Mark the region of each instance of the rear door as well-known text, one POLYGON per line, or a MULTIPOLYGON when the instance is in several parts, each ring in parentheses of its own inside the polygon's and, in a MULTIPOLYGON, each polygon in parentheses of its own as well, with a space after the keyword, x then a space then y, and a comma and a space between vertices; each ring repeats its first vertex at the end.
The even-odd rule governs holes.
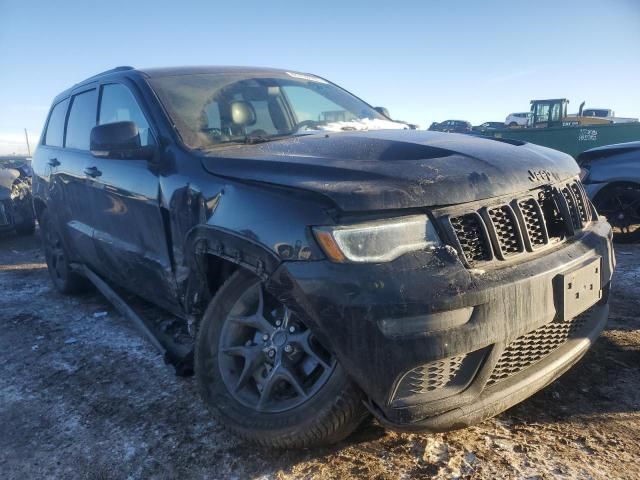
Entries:
MULTIPOLYGON (((102 275, 144 297, 157 302, 175 304, 174 278, 166 231, 160 204, 160 189, 157 169, 153 163, 144 159, 110 159, 91 156, 87 168, 88 182, 90 186, 93 212, 94 242, 99 258, 99 270, 102 275)), ((134 121, 138 127, 142 146, 156 144, 155 135, 135 93, 135 86, 127 83, 106 83, 101 86, 98 113, 98 125, 124 121, 134 121)))
POLYGON ((63 204, 62 191, 57 184, 56 178, 60 170, 61 162, 63 158, 64 129, 70 98, 65 98, 54 104, 50 111, 40 143, 34 154, 32 165, 34 170, 33 185, 34 198, 42 200, 48 205, 53 221, 58 224, 63 224, 65 220, 63 216, 64 210, 61 208, 63 204))

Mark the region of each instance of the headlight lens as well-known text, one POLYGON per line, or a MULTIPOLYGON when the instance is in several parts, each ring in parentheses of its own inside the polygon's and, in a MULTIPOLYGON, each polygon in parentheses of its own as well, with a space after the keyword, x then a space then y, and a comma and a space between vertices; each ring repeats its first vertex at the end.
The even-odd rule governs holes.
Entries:
POLYGON ((341 263, 350 262, 364 263, 368 262, 374 263, 391 261, 410 251, 434 248, 440 244, 436 231, 426 215, 410 216, 346 226, 324 227, 315 227, 313 231, 318 241, 329 258, 333 261, 341 263))
POLYGON ((583 181, 586 179, 589 174, 589 170, 586 168, 585 167, 581 167, 579 177, 581 182, 585 182, 583 181))

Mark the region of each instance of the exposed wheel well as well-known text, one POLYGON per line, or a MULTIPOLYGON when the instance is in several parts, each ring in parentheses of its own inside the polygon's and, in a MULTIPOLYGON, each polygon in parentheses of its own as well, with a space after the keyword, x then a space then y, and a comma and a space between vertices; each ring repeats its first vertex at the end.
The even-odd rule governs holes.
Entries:
POLYGON ((230 261, 212 254, 206 254, 205 259, 206 263, 207 281, 208 290, 210 294, 210 298, 213 298, 220 288, 225 282, 240 266, 230 261))
POLYGON ((594 204, 614 189, 622 187, 629 187, 637 189, 640 189, 640 184, 635 182, 625 181, 617 181, 609 183, 600 190, 596 194, 593 199, 594 204))
POLYGON ((46 206, 45 202, 40 199, 34 197, 33 202, 36 218, 40 223, 42 216, 42 214, 47 207, 46 206))

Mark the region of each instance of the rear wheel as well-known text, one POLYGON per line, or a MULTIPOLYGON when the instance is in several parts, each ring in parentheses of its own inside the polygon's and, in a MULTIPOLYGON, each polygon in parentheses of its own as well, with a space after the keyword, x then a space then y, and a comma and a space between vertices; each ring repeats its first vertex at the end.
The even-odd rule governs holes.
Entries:
POLYGON ((68 261, 68 257, 61 237, 47 210, 44 210, 40 219, 40 225, 44 254, 49 274, 57 290, 65 294, 77 293, 86 290, 88 283, 86 279, 78 274, 72 271, 68 261))
POLYGON ((244 271, 238 271, 225 283, 209 306, 203 318, 197 338, 195 356, 195 373, 203 397, 207 405, 221 422, 242 438, 270 447, 305 447, 336 442, 351 434, 366 416, 361 392, 351 381, 335 358, 318 340, 298 316, 265 291, 259 279, 244 271))
POLYGON ((621 184, 611 186, 600 192, 594 200, 594 204, 599 214, 604 215, 613 228, 615 242, 624 243, 634 242, 640 240, 640 186, 632 184, 621 184))

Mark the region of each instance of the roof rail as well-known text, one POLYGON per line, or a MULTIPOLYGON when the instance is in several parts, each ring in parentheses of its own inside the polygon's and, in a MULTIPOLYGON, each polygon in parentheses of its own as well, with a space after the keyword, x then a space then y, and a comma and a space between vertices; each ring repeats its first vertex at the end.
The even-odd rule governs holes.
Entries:
POLYGON ((135 68, 131 66, 116 66, 118 67, 101 72, 90 77, 80 82, 73 86, 79 85, 86 82, 102 76, 104 75, 113 73, 123 71, 133 70, 135 68))

